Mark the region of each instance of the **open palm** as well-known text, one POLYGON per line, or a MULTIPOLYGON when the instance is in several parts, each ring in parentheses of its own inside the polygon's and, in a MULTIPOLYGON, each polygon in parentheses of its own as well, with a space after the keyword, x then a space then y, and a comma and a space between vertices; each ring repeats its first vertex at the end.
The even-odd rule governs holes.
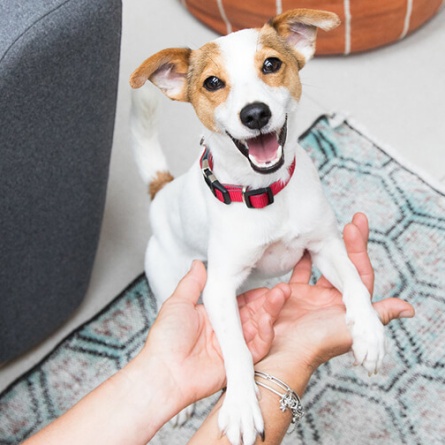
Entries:
MULTIPOLYGON (((221 389, 225 382, 224 363, 219 345, 203 305, 197 303, 206 282, 206 272, 203 264, 195 261, 190 272, 182 279, 174 293, 162 306, 156 321, 151 329, 145 349, 164 364, 163 369, 168 369, 174 386, 178 388, 178 395, 189 404, 221 389)), ((240 317, 246 342, 255 361, 262 359, 270 349, 274 334, 273 325, 290 293, 290 286, 282 285, 262 295, 256 294, 243 298, 240 304, 240 317)))
MULTIPOLYGON (((290 361, 295 353, 306 354, 306 362, 317 366, 336 356, 346 353, 351 349, 352 339, 345 321, 346 310, 342 300, 342 294, 336 289, 322 276, 314 286, 309 284, 311 273, 311 260, 307 253, 295 268, 289 283, 292 290, 292 296, 286 303, 275 326, 275 337, 270 355, 280 353, 280 360, 290 361)), ((367 251, 367 244, 369 232, 367 218, 362 214, 355 214, 352 223, 346 225, 344 231, 344 239, 348 254, 351 260, 355 265, 364 284, 372 295, 374 283, 374 272, 367 251)), ((390 298, 373 304, 383 324, 387 324, 394 318, 414 316, 414 310, 410 304, 396 298, 390 298)))

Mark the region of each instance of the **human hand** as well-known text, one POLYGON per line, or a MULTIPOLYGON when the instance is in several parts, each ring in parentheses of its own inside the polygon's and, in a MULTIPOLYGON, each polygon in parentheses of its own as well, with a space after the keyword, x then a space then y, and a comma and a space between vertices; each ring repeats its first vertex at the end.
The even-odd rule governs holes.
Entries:
MULTIPOLYGON (((318 366, 334 357, 348 352, 352 345, 352 339, 345 321, 345 309, 340 292, 336 289, 323 277, 314 285, 308 285, 311 274, 311 261, 309 255, 305 255, 295 268, 290 281, 292 295, 285 305, 275 326, 275 337, 271 351, 261 363, 261 367, 266 367, 271 374, 278 365, 282 369, 294 367, 296 358, 300 367, 303 363, 313 371, 318 366)), ((365 285, 372 295, 374 281, 374 273, 367 251, 367 242, 369 234, 368 222, 366 216, 362 214, 355 214, 352 223, 347 224, 344 229, 344 239, 348 255, 356 267, 365 285)), ((389 298, 373 304, 385 326, 394 318, 414 317, 414 309, 410 304, 396 298, 389 298)))
MULTIPOLYGON (((352 345, 352 339, 345 318, 346 313, 341 294, 323 277, 314 285, 309 285, 312 267, 310 258, 307 254, 296 266, 290 281, 292 295, 286 302, 275 324, 275 337, 270 351, 266 357, 256 364, 255 369, 271 375, 284 381, 301 396, 315 369, 321 364, 338 355, 348 352, 352 345)), ((368 225, 366 217, 362 214, 357 214, 344 230, 344 240, 349 257, 355 265, 361 277, 371 294, 374 282, 374 273, 367 253, 368 225)), ((260 403, 265 423, 266 439, 257 439, 257 443, 280 444, 291 421, 291 411, 286 409, 284 416, 277 401, 277 396, 271 391, 260 387, 260 403)), ((229 444, 227 438, 220 435, 217 418, 223 402, 224 394, 190 443, 197 444, 229 444)), ((373 305, 385 325, 395 318, 411 317, 415 314, 412 306, 398 299, 387 299, 373 305)), ((240 304, 244 301, 250 301, 252 297, 259 298, 268 294, 268 289, 255 289, 239 296, 240 304)))
MULTIPOLYGON (((201 262, 195 261, 187 274, 181 281, 173 294, 162 306, 156 320, 151 329, 145 346, 141 354, 147 356, 151 361, 155 360, 160 372, 164 372, 170 380, 171 387, 176 389, 175 395, 182 408, 221 389, 224 385, 225 379, 224 363, 218 342, 203 305, 197 303, 206 282, 206 270, 201 262)), ((269 350, 274 336, 273 325, 279 313, 290 294, 290 286, 281 285, 266 293, 254 294, 242 298, 240 302, 240 315, 245 339, 255 361, 261 360, 269 350)))

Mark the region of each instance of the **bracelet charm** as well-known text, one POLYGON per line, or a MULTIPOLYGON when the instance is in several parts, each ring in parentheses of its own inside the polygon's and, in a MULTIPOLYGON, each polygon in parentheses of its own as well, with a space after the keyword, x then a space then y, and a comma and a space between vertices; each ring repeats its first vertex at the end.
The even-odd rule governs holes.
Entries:
POLYGON ((273 388, 260 381, 256 380, 257 384, 271 391, 280 397, 280 409, 283 413, 288 409, 290 409, 292 414, 292 424, 294 424, 300 420, 304 415, 304 410, 299 397, 288 385, 277 378, 265 373, 259 371, 255 371, 255 376, 273 383, 277 386, 285 390, 285 392, 281 393, 273 388))
POLYGON ((282 412, 286 411, 286 409, 290 409, 292 413, 292 423, 294 424, 300 420, 304 415, 304 410, 302 406, 299 398, 294 391, 290 390, 281 396, 280 403, 280 408, 282 412))

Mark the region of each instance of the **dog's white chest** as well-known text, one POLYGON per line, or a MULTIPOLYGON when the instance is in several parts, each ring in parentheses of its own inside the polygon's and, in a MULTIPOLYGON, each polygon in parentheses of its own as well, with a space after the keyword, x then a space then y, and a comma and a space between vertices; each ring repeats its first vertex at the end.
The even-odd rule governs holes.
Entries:
POLYGON ((266 277, 276 277, 281 276, 291 270, 303 255, 305 247, 304 243, 301 237, 296 236, 289 240, 281 240, 271 244, 265 249, 264 253, 255 266, 257 272, 266 277))

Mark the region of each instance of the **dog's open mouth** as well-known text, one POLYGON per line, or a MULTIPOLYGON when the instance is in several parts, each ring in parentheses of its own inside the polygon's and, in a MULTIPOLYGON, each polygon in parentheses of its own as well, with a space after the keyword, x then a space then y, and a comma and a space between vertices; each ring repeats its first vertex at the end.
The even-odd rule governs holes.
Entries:
POLYGON ((286 141, 287 131, 287 117, 283 126, 279 132, 273 132, 264 134, 245 140, 238 140, 229 135, 239 150, 249 161, 253 170, 263 174, 272 173, 278 170, 284 163, 284 152, 283 148, 286 141))

